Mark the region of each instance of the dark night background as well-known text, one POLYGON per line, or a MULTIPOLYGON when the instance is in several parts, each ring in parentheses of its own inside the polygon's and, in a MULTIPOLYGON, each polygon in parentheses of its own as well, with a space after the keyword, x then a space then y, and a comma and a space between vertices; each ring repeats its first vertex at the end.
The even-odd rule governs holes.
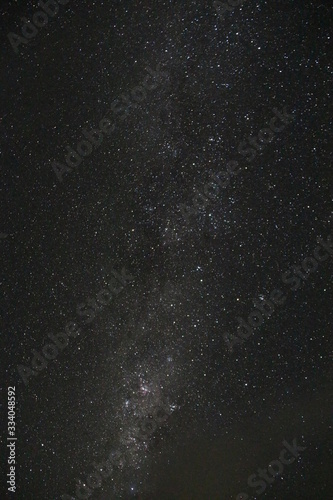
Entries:
MULTIPOLYGON (((7 39, 8 31, 21 34, 22 16, 31 20, 39 2, 2 1, 1 8, 1 101, 0 132, 2 303, 2 407, 7 411, 7 386, 16 386, 16 494, 8 493, 4 472, 1 498, 60 499, 64 493, 75 498, 76 480, 86 481, 94 462, 104 462, 112 450, 127 456, 91 495, 91 499, 192 500, 236 499, 239 492, 255 495, 246 478, 279 457, 284 439, 307 447, 259 497, 263 499, 297 499, 324 500, 332 498, 332 258, 324 262, 295 293, 280 281, 283 273, 312 255, 318 239, 332 234, 332 7, 329 2, 248 0, 219 19, 212 1, 71 1, 16 54, 7 39), (81 325, 81 333, 25 387, 17 370, 19 363, 30 367, 33 348, 40 353, 50 332, 60 333, 69 321, 80 321, 76 305, 95 297, 111 277, 111 270, 125 268, 135 277, 89 324, 81 325), (148 65, 154 70, 160 62, 164 77, 123 121, 117 120, 115 132, 59 182, 52 168, 53 160, 64 163, 66 146, 75 147, 82 138, 82 128, 95 129, 104 116, 111 117, 111 103, 143 82, 148 65), (237 316, 247 317, 253 309, 253 298, 267 297, 274 288, 285 290, 288 299, 249 339, 229 352, 223 334, 236 331, 237 316), (223 171, 228 160, 237 160, 242 170, 209 206, 185 222, 179 205, 191 206, 195 188, 202 190, 211 172, 223 171), (284 109, 296 117, 250 163, 236 151, 240 142, 262 130, 273 116, 273 108, 284 109), (170 410, 169 418, 145 440, 130 441, 126 438, 139 418, 145 418, 163 400, 170 410)), ((2 443, 6 442, 7 425, 4 421, 2 443)))

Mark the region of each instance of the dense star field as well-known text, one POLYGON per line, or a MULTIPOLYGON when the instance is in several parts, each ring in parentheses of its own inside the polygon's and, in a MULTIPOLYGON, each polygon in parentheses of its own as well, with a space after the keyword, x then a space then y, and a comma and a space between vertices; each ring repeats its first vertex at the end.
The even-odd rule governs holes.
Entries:
POLYGON ((1 287, 4 347, 3 360, 2 406, 8 414, 4 432, 6 470, 1 483, 1 498, 44 500, 62 499, 215 500, 277 499, 328 500, 332 495, 332 272, 333 268, 332 165, 332 44, 333 8, 330 1, 284 0, 168 1, 56 0, 19 2, 4 0, 0 8, 2 30, 0 143, 1 207, 0 243, 2 263, 1 287))

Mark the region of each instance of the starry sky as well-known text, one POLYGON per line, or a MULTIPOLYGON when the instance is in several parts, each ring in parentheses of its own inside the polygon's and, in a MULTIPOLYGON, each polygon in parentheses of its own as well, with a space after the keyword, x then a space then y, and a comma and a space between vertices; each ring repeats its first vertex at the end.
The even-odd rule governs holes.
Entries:
MULTIPOLYGON (((16 386, 17 480, 16 499, 41 500, 78 498, 140 500, 222 500, 248 498, 325 500, 331 497, 332 427, 332 254, 293 291, 283 274, 313 255, 319 239, 332 238, 332 43, 333 11, 329 1, 287 0, 247 0, 219 14, 212 1, 70 1, 15 52, 7 33, 23 34, 22 25, 41 9, 37 2, 2 1, 1 8, 1 108, 0 125, 1 181, 0 244, 2 264, 1 289, 4 348, 1 392, 6 397, 8 386, 16 386), (276 289, 285 291, 286 300, 246 341, 229 346, 225 334, 237 335, 238 316, 247 319, 256 301, 263 302, 276 289), (259 496, 247 483, 249 476, 279 457, 283 440, 295 440, 306 448, 259 496), (47 365, 24 380, 17 366, 32 367, 33 351, 38 353, 72 321, 79 330, 47 365), (84 140, 83 130, 98 129, 101 119, 109 117, 114 129, 71 169, 65 161, 68 150, 84 140), (201 203, 205 186, 233 160, 240 170, 214 199, 201 203), (284 107, 292 118, 269 142, 256 147, 250 143, 284 107), (93 488, 87 478, 103 464, 112 456, 112 473, 93 488), (105 304, 100 292, 111 286, 119 288, 105 304), (134 98, 148 74, 150 89, 134 98), (63 165, 61 180, 55 171, 54 163, 63 165), (245 155, 243 142, 252 153, 245 155)), ((10 498, 4 480, 2 498, 10 498)))

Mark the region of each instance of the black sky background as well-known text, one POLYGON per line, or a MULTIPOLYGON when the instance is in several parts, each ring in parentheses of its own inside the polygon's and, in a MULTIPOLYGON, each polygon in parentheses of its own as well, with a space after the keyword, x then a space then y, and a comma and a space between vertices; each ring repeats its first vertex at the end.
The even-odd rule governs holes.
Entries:
POLYGON ((2 292, 4 395, 9 384, 17 387, 17 499, 56 499, 67 493, 75 497, 75 480, 88 477, 93 460, 100 462, 117 449, 128 423, 124 400, 140 401, 140 374, 145 371, 175 409, 163 427, 153 434, 134 462, 115 472, 114 481, 106 479, 90 498, 191 499, 235 499, 239 492, 248 490, 247 477, 279 456, 283 439, 298 440, 307 447, 299 461, 285 468, 285 473, 260 498, 275 499, 329 499, 332 493, 331 465, 332 260, 324 261, 298 292, 288 292, 287 301, 243 344, 230 353, 223 338, 224 331, 235 332, 237 316, 247 317, 253 308, 253 299, 282 287, 281 274, 313 253, 318 237, 332 235, 332 9, 329 2, 248 0, 220 21, 210 1, 79 2, 72 0, 17 55, 6 38, 9 31, 20 33, 21 17, 30 18, 39 8, 37 2, 20 3, 4 1, 1 7, 1 218, 2 292), (49 332, 61 332, 68 321, 77 321, 76 306, 97 294, 110 277, 111 268, 120 270, 124 265, 135 277, 113 301, 40 373, 25 386, 17 371, 17 364, 29 365, 32 348, 41 351, 49 332), (96 128, 120 94, 127 94, 145 78, 145 66, 155 68, 161 61, 165 79, 123 122, 118 122, 114 133, 59 184, 51 161, 64 162, 66 145, 75 147, 82 138, 81 128, 96 128), (185 222, 178 208, 182 202, 190 206, 194 188, 202 189, 212 171, 224 170, 226 160, 237 159, 243 170, 208 208, 185 222), (250 164, 237 153, 239 143, 266 126, 276 109, 285 107, 296 117, 250 164), (170 295, 164 292, 171 283, 170 295))

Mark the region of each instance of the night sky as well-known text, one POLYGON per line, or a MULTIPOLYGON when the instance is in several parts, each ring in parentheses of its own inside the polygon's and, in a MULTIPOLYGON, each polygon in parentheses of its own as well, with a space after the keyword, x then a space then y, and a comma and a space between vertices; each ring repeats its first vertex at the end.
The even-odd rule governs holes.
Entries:
MULTIPOLYGON (((1 3, 0 228, 1 271, 2 360, 1 409, 7 414, 7 387, 15 387, 16 437, 15 492, 8 491, 9 448, 5 449, 0 498, 47 500, 86 498, 106 500, 254 500, 329 500, 332 496, 332 272, 333 268, 332 165, 332 45, 333 9, 329 1, 286 0, 178 1, 51 0, 43 11, 37 1, 21 2, 5 0, 1 3), (284 454, 293 463, 275 465, 296 439, 299 451, 284 454)), ((7 443, 8 431, 5 419, 2 443, 7 443)))

